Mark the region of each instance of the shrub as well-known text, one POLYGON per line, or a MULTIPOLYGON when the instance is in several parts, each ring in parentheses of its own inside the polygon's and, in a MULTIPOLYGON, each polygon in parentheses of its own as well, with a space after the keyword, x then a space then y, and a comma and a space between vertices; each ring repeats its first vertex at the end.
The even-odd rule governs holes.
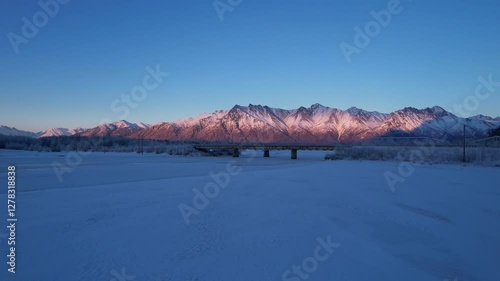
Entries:
MULTIPOLYGON (((463 149, 459 147, 435 147, 429 146, 397 147, 371 147, 363 146, 361 147, 338 147, 336 151, 325 156, 325 160, 340 160, 344 159, 359 160, 403 161, 408 162, 431 163, 455 163, 463 161, 463 149)), ((490 164, 494 166, 496 162, 500 162, 500 148, 480 147, 468 147, 466 150, 466 162, 473 163, 490 164)))

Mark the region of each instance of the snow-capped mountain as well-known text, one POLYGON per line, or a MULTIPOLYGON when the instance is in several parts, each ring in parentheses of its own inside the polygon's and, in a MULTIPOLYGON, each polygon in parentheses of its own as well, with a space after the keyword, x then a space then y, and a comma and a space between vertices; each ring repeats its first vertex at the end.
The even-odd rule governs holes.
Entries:
POLYGON ((142 122, 138 122, 134 124, 138 126, 138 127, 142 129, 146 129, 150 127, 150 125, 142 122))
POLYGON ((33 137, 37 137, 35 133, 21 130, 19 130, 13 127, 4 126, 0 125, 0 135, 13 136, 33 137))
POLYGON ((77 133, 77 135, 84 136, 104 136, 123 137, 128 136, 138 131, 148 129, 150 126, 144 123, 131 123, 125 120, 120 120, 120 121, 104 124, 91 129, 85 130, 81 132, 77 133))
POLYGON ((461 118, 447 111, 440 107, 437 106, 420 110, 410 107, 396 111, 390 114, 378 130, 381 134, 402 133, 413 136, 423 136, 437 138, 451 138, 462 136, 464 126, 466 126, 466 134, 470 136, 483 136, 487 134, 489 130, 498 127, 500 123, 490 118, 461 118))
POLYGON ((309 108, 301 107, 294 110, 287 110, 258 105, 241 106, 237 105, 228 111, 218 111, 213 114, 203 114, 197 117, 178 121, 171 123, 162 123, 134 134, 129 137, 141 137, 153 139, 222 141, 245 142, 309 142, 324 143, 346 139, 354 139, 358 136, 368 135, 371 127, 375 126, 374 120, 379 120, 383 114, 375 113, 373 117, 365 116, 366 119, 361 119, 349 113, 349 112, 323 106, 319 104, 314 104, 309 108))
MULTIPOLYGON (((476 115, 468 118, 471 119, 483 120, 487 121, 491 120, 495 120, 495 119, 489 116, 484 116, 486 115, 478 114, 480 115, 476 115)), ((500 117, 496 118, 496 119, 500 120, 500 117)))
MULTIPOLYGON (((498 128, 500 124, 500 118, 493 118, 483 115, 479 115, 468 118, 461 118, 437 106, 431 108, 419 109, 409 107, 387 114, 374 111, 368 111, 354 107, 344 110, 332 108, 317 104, 290 110, 250 104, 246 106, 237 105, 229 110, 221 110, 171 122, 166 122, 150 125, 143 123, 133 123, 123 120, 98 126, 90 129, 51 129, 37 135, 41 137, 48 136, 77 135, 82 136, 104 136, 169 140, 192 140, 215 141, 278 143, 326 143, 353 142, 387 136, 419 136, 445 139, 450 141, 463 136, 464 125, 467 135, 477 137, 486 136, 489 130, 498 128)), ((36 137, 35 133, 27 132, 8 127, 0 126, 0 134, 21 135, 36 137)))
POLYGON ((360 119, 368 126, 372 128, 375 128, 381 125, 388 116, 388 114, 386 114, 374 111, 372 112, 361 109, 354 107, 352 107, 346 110, 346 111, 352 115, 355 116, 360 119))
POLYGON ((84 131, 88 129, 81 128, 77 127, 79 128, 70 129, 66 128, 52 128, 45 131, 39 133, 38 136, 39 138, 43 137, 62 136, 70 136, 84 131))
POLYGON ((173 140, 194 140, 217 141, 246 142, 291 142, 314 143, 350 142, 390 135, 424 136, 438 138, 447 137, 451 139, 463 135, 463 125, 467 127, 466 134, 476 136, 485 136, 489 130, 500 126, 500 122, 492 118, 460 118, 438 106, 430 108, 420 109, 409 107, 388 114, 377 112, 372 112, 352 107, 346 110, 342 110, 323 106, 319 104, 315 104, 308 108, 303 107, 293 110, 287 110, 258 105, 241 106, 237 105, 227 111, 219 111, 173 122, 157 124, 149 128, 132 133, 129 137, 138 138, 173 140))

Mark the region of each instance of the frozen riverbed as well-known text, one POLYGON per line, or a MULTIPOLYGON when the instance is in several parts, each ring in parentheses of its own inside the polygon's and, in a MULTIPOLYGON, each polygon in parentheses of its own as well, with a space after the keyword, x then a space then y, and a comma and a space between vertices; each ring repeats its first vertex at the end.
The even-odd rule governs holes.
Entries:
MULTIPOLYGON (((392 191, 383 175, 387 172, 397 173, 399 163, 368 161, 323 161, 324 152, 299 152, 299 160, 289 160, 289 152, 271 152, 271 159, 246 152, 241 158, 180 157, 110 153, 97 153, 83 156, 80 163, 58 178, 52 163, 66 164, 66 153, 44 153, 0 150, 1 178, 7 187, 7 165, 15 165, 17 180, 17 225, 16 274, 7 273, 7 231, 5 227, 0 228, 1 271, 0 280, 23 280, 63 281, 74 280, 133 281, 188 280, 212 281, 231 280, 416 280, 500 280, 500 168, 492 168, 454 165, 421 165, 392 191)), ((7 193, 5 188, 0 190, 0 223, 7 225, 7 193)))

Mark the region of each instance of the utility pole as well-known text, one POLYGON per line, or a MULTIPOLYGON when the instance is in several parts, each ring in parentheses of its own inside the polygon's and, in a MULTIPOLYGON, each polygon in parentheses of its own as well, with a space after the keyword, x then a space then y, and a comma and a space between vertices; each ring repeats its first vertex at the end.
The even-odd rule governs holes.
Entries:
POLYGON ((464 125, 463 132, 463 161, 465 164, 466 160, 466 125, 464 125))

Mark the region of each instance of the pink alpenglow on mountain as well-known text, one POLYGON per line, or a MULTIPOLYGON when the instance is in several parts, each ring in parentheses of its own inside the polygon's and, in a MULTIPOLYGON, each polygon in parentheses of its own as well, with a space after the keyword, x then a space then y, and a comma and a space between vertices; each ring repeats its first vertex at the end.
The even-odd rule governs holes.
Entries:
POLYGON ((419 109, 409 107, 387 114, 374 111, 368 111, 354 107, 344 110, 328 107, 318 104, 312 106, 289 110, 251 104, 247 106, 236 105, 231 110, 221 110, 171 122, 164 122, 151 125, 140 122, 132 123, 125 120, 105 124, 89 129, 78 128, 74 129, 56 128, 38 133, 27 132, 4 126, 0 127, 0 134, 36 137, 65 136, 75 135, 93 137, 99 137, 103 136, 152 139, 156 140, 189 141, 255 142, 264 143, 300 143, 323 144, 352 142, 366 140, 383 136, 399 135, 438 138, 455 138, 462 137, 464 124, 467 128, 466 135, 480 137, 487 135, 489 130, 498 128, 500 124, 500 118, 494 118, 482 115, 466 118, 459 117, 437 106, 431 108, 419 109))

